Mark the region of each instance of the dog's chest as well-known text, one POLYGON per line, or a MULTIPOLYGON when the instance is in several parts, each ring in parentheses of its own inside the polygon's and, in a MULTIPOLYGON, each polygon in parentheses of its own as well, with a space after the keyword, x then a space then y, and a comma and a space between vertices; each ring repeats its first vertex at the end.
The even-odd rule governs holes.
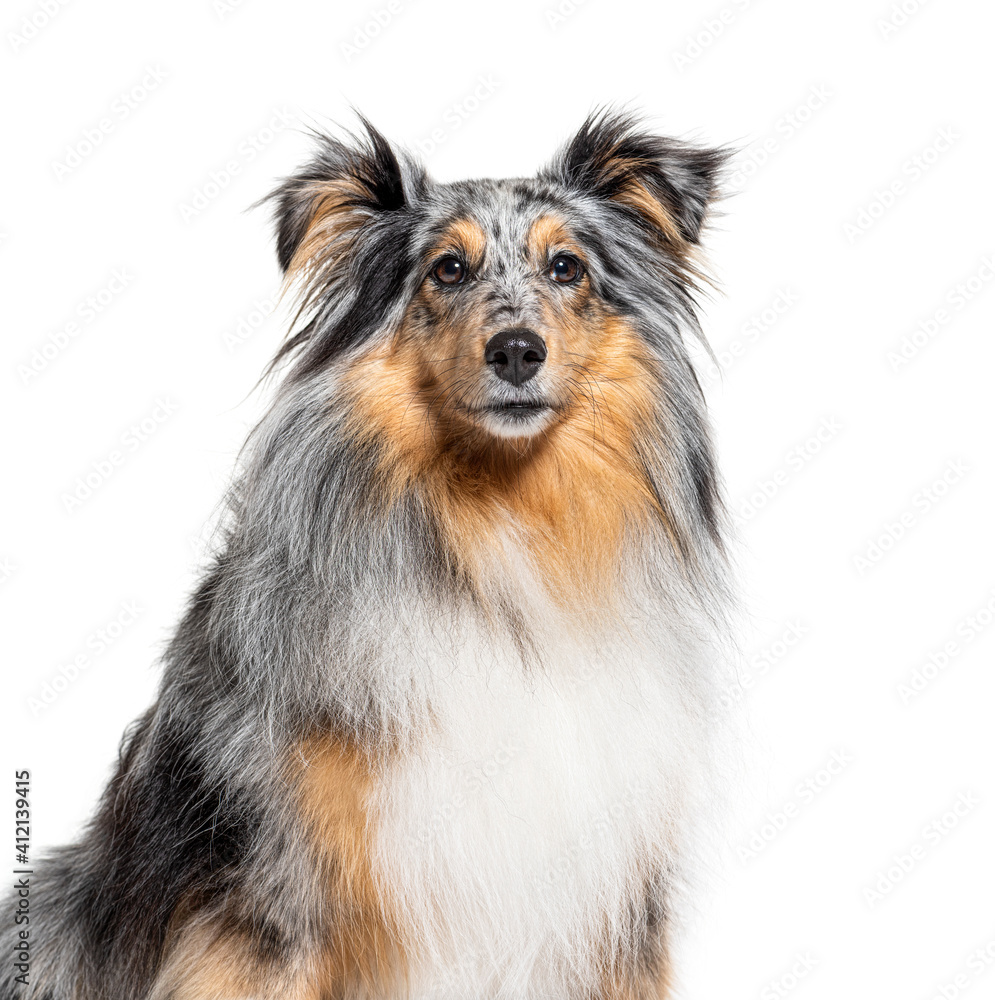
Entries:
POLYGON ((517 661, 466 648, 459 663, 437 673, 432 693, 433 723, 417 746, 394 764, 381 787, 374 816, 376 869, 387 894, 396 900, 422 962, 426 997, 504 996, 527 997, 566 989, 569 980, 592 981, 617 939, 630 934, 655 876, 672 863, 685 803, 686 782, 694 769, 687 755, 692 727, 675 674, 658 650, 630 645, 590 650, 575 645, 558 660, 531 674, 517 661))

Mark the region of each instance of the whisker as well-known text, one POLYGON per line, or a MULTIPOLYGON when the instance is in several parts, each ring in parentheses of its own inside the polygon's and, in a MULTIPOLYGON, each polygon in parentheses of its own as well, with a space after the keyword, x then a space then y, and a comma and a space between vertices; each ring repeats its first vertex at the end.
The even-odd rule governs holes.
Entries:
POLYGON ((598 420, 600 417, 602 424, 602 436, 604 440, 604 421, 600 414, 600 408, 593 394, 588 390, 577 380, 568 378, 568 382, 577 387, 579 394, 588 400, 591 405, 593 421, 592 426, 593 440, 597 443, 597 434, 598 420))

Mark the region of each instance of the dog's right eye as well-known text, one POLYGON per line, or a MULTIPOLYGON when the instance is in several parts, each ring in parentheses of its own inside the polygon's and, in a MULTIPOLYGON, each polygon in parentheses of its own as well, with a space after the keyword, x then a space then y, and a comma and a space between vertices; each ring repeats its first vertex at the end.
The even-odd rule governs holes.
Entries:
POLYGON ((438 282, 445 285, 458 285, 465 279, 466 269, 460 260, 453 256, 448 256, 439 261, 433 269, 433 275, 438 282))

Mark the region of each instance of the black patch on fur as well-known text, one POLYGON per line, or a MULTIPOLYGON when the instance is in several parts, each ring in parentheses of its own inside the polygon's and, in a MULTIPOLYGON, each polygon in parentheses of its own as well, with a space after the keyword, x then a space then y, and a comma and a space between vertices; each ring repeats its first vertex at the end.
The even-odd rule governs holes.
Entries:
POLYGON ((721 501, 714 462, 710 449, 700 441, 696 441, 688 448, 687 457, 697 504, 697 509, 714 543, 722 550, 724 546, 720 522, 721 501))
POLYGON ((102 986, 121 983, 126 969, 129 984, 149 983, 158 964, 168 924, 179 902, 191 896, 204 906, 234 893, 239 887, 239 867, 250 852, 256 825, 252 808, 239 796, 209 778, 196 750, 196 733, 181 723, 165 720, 153 710, 141 719, 124 747, 118 770, 109 786, 82 850, 90 856, 74 866, 69 897, 64 902, 69 923, 79 935, 89 964, 102 986))
POLYGON ((398 298, 415 263, 410 245, 414 219, 409 213, 399 213, 392 218, 378 219, 370 223, 360 240, 351 264, 350 274, 351 304, 343 316, 335 323, 324 322, 321 314, 316 318, 306 351, 294 372, 294 378, 304 378, 321 368, 340 353, 360 344, 380 327, 390 305, 398 298))
POLYGON ((291 947, 285 936, 275 924, 263 915, 252 913, 248 915, 237 915, 224 914, 219 921, 222 936, 229 936, 247 944, 254 958, 260 962, 274 965, 287 962, 291 956, 291 947))

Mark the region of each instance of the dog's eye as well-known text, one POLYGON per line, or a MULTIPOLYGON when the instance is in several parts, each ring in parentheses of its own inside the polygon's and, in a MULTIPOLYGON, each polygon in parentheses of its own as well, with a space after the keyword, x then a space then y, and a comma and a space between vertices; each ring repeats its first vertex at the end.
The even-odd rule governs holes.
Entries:
POLYGON ((580 263, 572 256, 560 255, 553 259, 549 271, 549 278, 559 283, 573 283, 580 277, 581 271, 580 263))
POLYGON ((438 282, 447 285, 454 285, 459 284, 464 280, 466 273, 466 268, 460 260, 453 256, 447 256, 438 262, 433 271, 433 275, 438 282))

